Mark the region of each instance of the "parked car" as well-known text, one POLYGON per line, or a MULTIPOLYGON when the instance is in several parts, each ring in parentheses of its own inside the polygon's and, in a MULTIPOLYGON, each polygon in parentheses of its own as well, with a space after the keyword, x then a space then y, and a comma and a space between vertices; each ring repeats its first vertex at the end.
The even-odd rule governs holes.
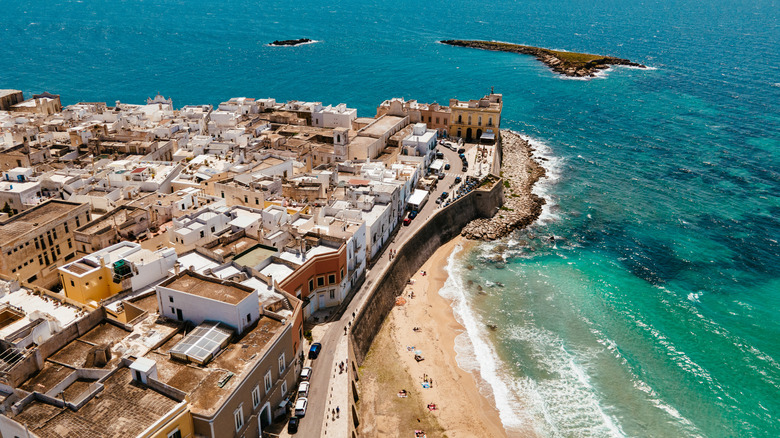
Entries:
POLYGON ((287 430, 289 434, 293 434, 297 433, 300 421, 301 420, 297 417, 294 416, 289 419, 287 430))
POLYGON ((460 154, 464 154, 465 152, 465 148, 460 148, 459 150, 458 148, 458 153, 460 154))
POLYGON ((444 154, 442 152, 438 152, 438 150, 435 155, 436 159, 442 159, 444 158, 444 154))
POLYGON ((460 153, 459 156, 459 158, 463 159, 461 160, 465 159, 465 155, 464 153, 460 153))
POLYGON ((438 178, 440 180, 441 180, 445 178, 445 174, 443 173, 439 173, 438 178))
POLYGON ((445 164, 444 169, 446 170, 450 170, 450 166, 451 167, 449 163, 447 164, 445 164))
POLYGON ((461 182, 462 180, 460 176, 459 176, 455 178, 455 182, 456 184, 461 182))
POLYGON ((308 381, 304 381, 300 383, 298 390, 298 398, 301 398, 308 397, 308 395, 310 384, 308 381))
POLYGON ((322 347, 321 343, 317 342, 311 345, 308 355, 309 360, 310 359, 316 359, 321 351, 322 347))
POLYGON ((412 220, 418 215, 418 212, 416 210, 412 210, 408 215, 409 219, 413 219, 412 220))
POLYGON ((406 226, 410 225, 412 220, 408 217, 405 217, 403 221, 403 225, 406 226))
POLYGON ((311 377, 312 373, 312 368, 310 367, 304 367, 301 372, 300 377, 302 381, 309 381, 311 377))
POLYGON ((446 200, 448 198, 449 194, 448 192, 443 192, 441 195, 441 199, 444 200, 446 200))
POLYGON ((468 170, 468 166, 464 165, 462 168, 463 173, 464 172, 467 172, 468 170))
POLYGON ((297 417, 303 417, 305 416, 308 403, 308 399, 305 397, 301 397, 303 398, 298 398, 298 399, 295 404, 295 407, 294 412, 297 417))

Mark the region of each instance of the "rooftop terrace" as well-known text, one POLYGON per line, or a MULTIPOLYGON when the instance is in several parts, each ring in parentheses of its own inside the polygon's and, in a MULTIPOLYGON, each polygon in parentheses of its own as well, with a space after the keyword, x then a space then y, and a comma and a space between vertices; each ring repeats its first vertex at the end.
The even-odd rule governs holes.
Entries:
POLYGON ((16 215, 1 223, 0 224, 0 246, 4 246, 10 242, 15 241, 26 234, 57 219, 68 215, 74 210, 81 208, 87 204, 73 202, 53 199, 16 215))
POLYGON ((178 276, 161 284, 161 286, 178 291, 211 299, 231 304, 238 304, 250 294, 254 292, 251 288, 202 276, 186 271, 178 276))

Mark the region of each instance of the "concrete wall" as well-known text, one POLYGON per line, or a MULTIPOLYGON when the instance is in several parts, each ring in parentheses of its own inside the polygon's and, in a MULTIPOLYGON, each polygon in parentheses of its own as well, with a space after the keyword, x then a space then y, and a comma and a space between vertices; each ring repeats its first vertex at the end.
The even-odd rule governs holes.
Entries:
POLYGON ((357 364, 361 365, 371 345, 383 322, 393 307, 397 296, 401 293, 411 277, 440 246, 460 234, 462 228, 472 220, 481 217, 492 217, 503 203, 503 179, 499 180, 489 191, 475 190, 444 209, 438 210, 435 215, 399 248, 395 257, 381 277, 370 284, 365 285, 368 289, 368 299, 357 315, 350 333, 350 338, 357 364))
POLYGON ((105 309, 101 307, 75 323, 67 327, 47 340, 31 352, 23 359, 15 364, 8 372, 4 379, 5 383, 14 387, 17 387, 35 373, 41 370, 46 359, 75 338, 83 335, 100 323, 106 316, 105 309))

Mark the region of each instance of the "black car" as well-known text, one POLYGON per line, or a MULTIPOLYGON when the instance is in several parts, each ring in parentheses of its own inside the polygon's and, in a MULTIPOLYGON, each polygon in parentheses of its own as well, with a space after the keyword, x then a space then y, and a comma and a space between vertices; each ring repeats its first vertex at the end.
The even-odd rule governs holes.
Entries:
POLYGON ((293 434, 297 433, 299 425, 300 419, 300 418, 294 416, 289 419, 287 430, 289 434, 293 434))
POLYGON ((460 154, 464 154, 465 152, 465 148, 460 148, 459 150, 458 148, 458 153, 460 154))
POLYGON ((450 170, 450 164, 445 164, 444 169, 446 170, 450 170))
POLYGON ((468 167, 467 166, 463 166, 462 170, 463 172, 467 172, 468 171, 468 167))
POLYGON ((318 342, 311 345, 308 355, 309 360, 310 359, 316 359, 321 351, 322 347, 321 343, 318 342))

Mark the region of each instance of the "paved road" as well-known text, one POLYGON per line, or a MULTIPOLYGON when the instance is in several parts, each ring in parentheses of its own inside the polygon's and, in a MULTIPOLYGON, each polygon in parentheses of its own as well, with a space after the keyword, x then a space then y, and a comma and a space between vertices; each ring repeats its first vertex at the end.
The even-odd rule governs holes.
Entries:
POLYGON ((445 172, 445 179, 439 180, 435 190, 431 193, 428 201, 409 226, 399 225, 400 229, 393 239, 387 244, 373 268, 367 271, 364 285, 353 298, 343 315, 339 320, 327 324, 327 329, 320 339, 314 340, 323 344, 322 352, 316 360, 312 361, 307 360, 307 366, 311 366, 313 370, 309 397, 308 414, 301 422, 297 436, 304 437, 320 437, 322 429, 322 419, 327 406, 327 396, 330 390, 331 383, 330 378, 338 362, 346 360, 346 357, 334 357, 335 346, 345 335, 344 328, 353 320, 353 313, 357 314, 357 309, 361 307, 366 299, 366 292, 377 279, 389 261, 389 254, 391 249, 398 249, 405 240, 424 224, 439 206, 435 201, 445 191, 449 192, 451 197, 457 188, 454 182, 457 175, 466 180, 458 153, 440 145, 437 149, 444 153, 445 159, 451 165, 451 169, 445 172))

